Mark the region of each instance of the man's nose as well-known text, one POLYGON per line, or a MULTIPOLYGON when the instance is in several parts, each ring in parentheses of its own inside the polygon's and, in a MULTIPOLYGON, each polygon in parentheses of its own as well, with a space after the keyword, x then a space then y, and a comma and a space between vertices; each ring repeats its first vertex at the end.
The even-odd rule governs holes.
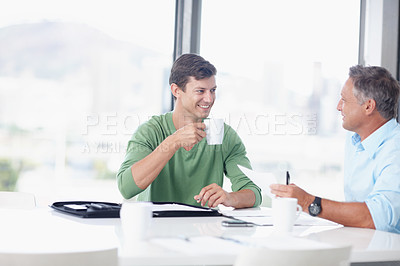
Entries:
POLYGON ((342 105, 343 103, 341 99, 340 99, 337 105, 337 110, 340 111, 342 110, 342 105))
POLYGON ((213 96, 211 92, 209 91, 207 91, 204 96, 204 101, 208 103, 211 103, 213 100, 213 96))

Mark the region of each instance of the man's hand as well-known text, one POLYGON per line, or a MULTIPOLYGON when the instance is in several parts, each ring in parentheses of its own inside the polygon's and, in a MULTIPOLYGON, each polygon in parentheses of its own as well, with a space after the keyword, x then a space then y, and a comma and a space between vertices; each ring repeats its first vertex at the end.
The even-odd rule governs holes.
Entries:
MULTIPOLYGON (((343 225, 347 226, 369 228, 375 229, 375 225, 368 208, 365 202, 339 202, 326 199, 322 199, 322 211, 319 215, 319 217, 330 220, 343 225)), ((298 198, 298 204, 302 207, 304 212, 308 212, 308 206, 313 202, 315 197, 294 184, 287 185, 271 184, 270 187, 272 193, 279 197, 283 197, 298 198)))
POLYGON ((206 135, 205 130, 204 132, 205 126, 205 124, 201 122, 196 122, 198 123, 192 123, 187 125, 183 127, 178 130, 172 135, 176 140, 175 140, 178 147, 182 147, 186 150, 189 151, 192 147, 203 139, 206 135))
POLYGON ((274 194, 279 197, 296 198, 297 198, 298 202, 298 203, 303 209, 303 211, 308 212, 308 206, 313 202, 314 198, 314 196, 308 193, 299 187, 292 183, 292 184, 289 185, 273 184, 270 185, 271 193, 274 194))
POLYGON ((232 198, 229 193, 224 190, 218 185, 214 183, 203 188, 198 195, 194 196, 194 199, 201 203, 202 206, 205 206, 208 200, 208 206, 212 208, 216 207, 220 204, 222 204, 228 207, 230 207, 233 205, 232 198))

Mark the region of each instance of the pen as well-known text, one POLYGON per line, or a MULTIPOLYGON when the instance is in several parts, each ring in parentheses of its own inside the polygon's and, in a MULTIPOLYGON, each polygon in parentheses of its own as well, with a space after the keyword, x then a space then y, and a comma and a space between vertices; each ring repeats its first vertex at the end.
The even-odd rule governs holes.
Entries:
POLYGON ((289 185, 290 183, 290 176, 289 171, 286 171, 286 185, 289 185))

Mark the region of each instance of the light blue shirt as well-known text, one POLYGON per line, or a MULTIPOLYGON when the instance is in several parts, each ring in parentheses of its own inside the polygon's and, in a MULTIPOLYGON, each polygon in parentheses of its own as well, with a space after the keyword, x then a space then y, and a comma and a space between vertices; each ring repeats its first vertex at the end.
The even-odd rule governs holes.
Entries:
POLYGON ((400 126, 394 118, 382 126, 361 142, 360 136, 356 133, 349 136, 346 142, 345 154, 344 177, 344 192, 346 201, 353 202, 366 202, 377 230, 400 233, 400 126))

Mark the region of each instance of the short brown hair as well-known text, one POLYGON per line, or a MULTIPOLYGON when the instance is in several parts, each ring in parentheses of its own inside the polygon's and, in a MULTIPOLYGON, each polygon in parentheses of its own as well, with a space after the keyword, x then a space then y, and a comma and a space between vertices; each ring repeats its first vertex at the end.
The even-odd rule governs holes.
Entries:
POLYGON ((172 67, 169 79, 169 83, 170 85, 174 83, 185 92, 185 87, 189 80, 189 77, 193 77, 197 80, 199 80, 210 77, 216 75, 217 71, 215 67, 208 61, 207 61, 202 57, 198 55, 194 54, 183 54, 175 61, 172 67))

